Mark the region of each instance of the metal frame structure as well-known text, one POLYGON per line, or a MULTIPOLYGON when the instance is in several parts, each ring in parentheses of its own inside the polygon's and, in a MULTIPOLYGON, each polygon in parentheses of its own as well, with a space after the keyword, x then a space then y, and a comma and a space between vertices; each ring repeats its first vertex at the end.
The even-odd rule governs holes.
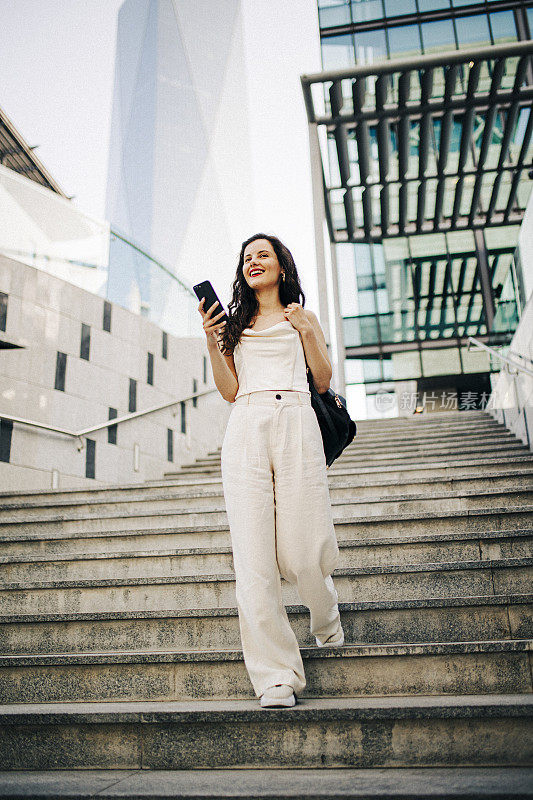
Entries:
POLYGON ((67 196, 42 163, 33 152, 36 146, 30 146, 16 129, 2 109, 0 107, 0 163, 10 169, 53 191, 66 199, 73 199, 67 196))
POLYGON ((533 49, 533 40, 515 43, 394 60, 301 76, 309 125, 325 126, 335 139, 341 185, 337 188, 344 190, 345 228, 335 228, 329 190, 325 191, 326 215, 332 242, 381 242, 383 238, 416 234, 467 230, 522 222, 524 208, 515 207, 519 182, 529 168, 524 162, 533 130, 533 117, 530 113, 517 164, 506 164, 511 139, 520 109, 530 108, 533 100, 533 87, 526 78, 533 49), (487 159, 497 112, 506 114, 497 165, 490 166, 487 159), (477 163, 466 169, 476 113, 484 115, 485 123, 477 163), (329 83, 330 114, 319 115, 315 112, 311 86, 329 83), (462 119, 459 154, 455 171, 450 169, 450 142, 454 116, 462 119), (437 173, 428 174, 428 156, 434 120, 440 120, 440 136, 437 149, 437 173), (410 174, 410 130, 412 125, 419 125, 418 163, 416 174, 410 174), (496 210, 496 202, 504 172, 512 174, 512 182, 505 210, 496 210), (380 175, 371 175, 370 127, 376 127, 380 175), (495 173, 489 207, 481 210, 480 202, 483 180, 488 173, 495 173), (353 179, 348 147, 348 137, 354 137, 357 145, 358 179, 353 179), (437 181, 434 215, 427 219, 427 188, 430 179, 437 181), (502 85, 509 59, 518 58, 512 89, 502 85), (391 177, 391 132, 397 137, 397 178, 391 177), (417 191, 416 218, 409 219, 408 198, 410 185, 417 191), (466 181, 474 181, 469 211, 461 210, 466 181), (446 215, 443 206, 444 194, 455 183, 452 213, 446 215), (391 219, 391 189, 398 187, 398 219, 391 219), (443 96, 433 96, 433 87, 441 69, 444 77, 443 96), (347 103, 341 82, 351 80, 351 103, 347 103), (481 86, 482 69, 490 74, 489 86, 481 86), (361 198, 356 197, 356 188, 361 186, 361 198), (358 217, 363 219, 360 227, 355 223, 358 217), (464 86, 460 78, 460 71, 464 72, 464 86))
MULTIPOLYGON (((476 277, 483 303, 484 322, 490 332, 496 312, 491 281, 491 269, 483 229, 521 223, 525 207, 516 203, 520 180, 528 180, 526 157, 533 133, 533 113, 529 115, 518 156, 510 163, 510 148, 521 109, 530 109, 533 101, 532 69, 533 41, 529 40, 392 60, 300 76, 308 120, 314 204, 326 221, 329 233, 334 307, 339 308, 336 243, 380 243, 385 239, 440 233, 472 231, 477 262, 476 277), (328 188, 320 148, 319 127, 334 141, 340 184, 328 188), (496 204, 504 174, 511 185, 503 210, 496 204), (325 114, 315 108, 313 86, 327 96, 325 114), (477 148, 473 142, 474 124, 483 114, 484 126, 477 148), (460 139, 452 159, 452 136, 460 120, 460 139), (501 141, 495 145, 493 133, 496 120, 501 121, 501 141), (343 195, 342 205, 333 206, 331 192, 343 195), (412 148, 412 128, 418 128, 418 147, 412 148), (489 200, 486 191, 493 180, 489 200)), ((410 341, 387 343, 380 341, 345 348, 343 319, 336 319, 334 333, 337 353, 336 382, 341 392, 345 392, 343 357, 380 357, 383 353, 466 344, 466 329, 442 340, 418 338, 410 341)), ((326 263, 323 226, 315 224, 319 285, 325 285, 326 263)), ((321 318, 329 329, 328 298, 322 291, 319 296, 321 318)), ((477 336, 489 342, 506 344, 510 336, 486 334, 480 329, 477 336)))

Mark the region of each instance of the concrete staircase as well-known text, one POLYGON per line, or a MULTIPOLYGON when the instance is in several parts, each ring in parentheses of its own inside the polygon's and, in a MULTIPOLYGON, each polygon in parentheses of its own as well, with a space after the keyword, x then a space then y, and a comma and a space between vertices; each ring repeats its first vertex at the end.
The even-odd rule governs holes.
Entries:
POLYGON ((229 535, 221 484, 219 451, 148 484, 92 489, 0 494, 0 797, 374 797, 533 797, 532 665, 533 453, 486 412, 470 411, 358 423, 358 437, 328 471, 342 565, 334 574, 346 638, 344 648, 317 648, 309 630, 309 615, 293 587, 283 581, 283 594, 302 652, 308 685, 293 709, 260 709, 242 660, 229 535))

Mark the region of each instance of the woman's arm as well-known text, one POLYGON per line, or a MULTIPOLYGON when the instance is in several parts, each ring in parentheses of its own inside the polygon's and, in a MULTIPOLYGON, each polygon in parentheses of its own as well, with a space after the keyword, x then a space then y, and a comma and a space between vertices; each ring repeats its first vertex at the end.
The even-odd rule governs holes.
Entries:
POLYGON ((312 375, 315 386, 319 393, 323 393, 328 390, 332 376, 332 367, 327 352, 325 337, 317 317, 312 311, 305 309, 309 324, 299 331, 300 332, 307 362, 312 375))
POLYGON ((207 346, 211 362, 214 380, 218 390, 224 399, 229 402, 234 402, 239 385, 232 355, 225 356, 220 350, 216 340, 208 340, 207 346))
POLYGON ((215 383, 218 390, 224 399, 229 402, 234 402, 238 387, 238 380, 234 363, 233 354, 226 356, 220 351, 218 340, 220 334, 224 329, 225 321, 219 318, 225 315, 224 309, 212 315, 219 303, 215 302, 207 311, 204 310, 205 296, 198 305, 198 309, 203 319, 203 327, 206 334, 206 343, 210 358, 215 383))

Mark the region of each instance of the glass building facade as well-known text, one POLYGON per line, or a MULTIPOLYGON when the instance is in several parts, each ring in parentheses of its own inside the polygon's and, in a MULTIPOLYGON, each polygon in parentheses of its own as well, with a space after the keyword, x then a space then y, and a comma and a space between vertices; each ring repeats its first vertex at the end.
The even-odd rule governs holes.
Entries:
MULTIPOLYGON (((106 204, 106 215, 112 229, 107 297, 127 307, 134 305, 169 332, 181 324, 184 336, 190 328, 190 303, 182 284, 191 286, 198 281, 198 268, 216 245, 218 258, 233 264, 235 245, 227 208, 238 190, 227 188, 227 155, 231 152, 242 174, 250 175, 241 149, 246 149, 236 132, 245 130, 246 107, 240 0, 220 0, 213 14, 209 2, 181 3, 176 0, 125 0, 118 13, 116 62, 106 204), (228 75, 232 77, 231 92, 228 88, 228 75)), ((242 207, 249 201, 240 183, 242 207)))
MULTIPOLYGON (((395 415, 402 411, 399 388, 410 389, 406 396, 420 404, 425 392, 455 392, 459 409, 465 390, 475 392, 481 407, 490 391, 491 362, 485 352, 468 349, 465 337, 474 336, 491 345, 505 346, 511 339, 525 300, 519 263, 513 258, 521 219, 532 187, 526 166, 531 164, 531 102, 515 102, 517 88, 533 85, 531 58, 518 57, 458 64, 453 70, 445 64, 421 68, 402 99, 402 73, 346 79, 322 82, 325 136, 321 140, 327 221, 336 263, 347 397, 358 416, 395 415), (497 91, 509 95, 509 105, 492 112, 474 98, 497 91), (380 114, 388 105, 420 104, 411 117, 380 114), (383 390, 395 392, 395 404, 380 409, 376 399, 383 390), (428 101, 441 98, 444 111, 426 114, 428 101), (350 125, 337 125, 341 112, 350 125)), ((323 70, 336 71, 447 52, 502 45, 532 38, 533 5, 515 0, 350 0, 318 0, 323 70)))

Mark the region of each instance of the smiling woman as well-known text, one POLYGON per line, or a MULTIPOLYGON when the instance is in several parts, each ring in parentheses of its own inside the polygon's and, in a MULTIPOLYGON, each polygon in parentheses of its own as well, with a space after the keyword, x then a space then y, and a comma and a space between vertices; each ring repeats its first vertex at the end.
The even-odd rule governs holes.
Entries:
POLYGON ((215 382, 223 397, 233 403, 221 450, 222 481, 231 538, 236 584, 236 598, 245 664, 256 695, 261 697, 261 707, 292 706, 307 683, 298 643, 287 617, 282 595, 281 577, 296 586, 301 600, 311 611, 311 629, 318 645, 342 646, 344 639, 338 606, 338 597, 331 575, 338 562, 339 550, 334 529, 322 438, 307 382, 306 359, 319 392, 327 391, 332 374, 324 335, 315 313, 304 309, 305 299, 292 255, 276 236, 256 234, 242 244, 226 323, 202 311, 215 382))

